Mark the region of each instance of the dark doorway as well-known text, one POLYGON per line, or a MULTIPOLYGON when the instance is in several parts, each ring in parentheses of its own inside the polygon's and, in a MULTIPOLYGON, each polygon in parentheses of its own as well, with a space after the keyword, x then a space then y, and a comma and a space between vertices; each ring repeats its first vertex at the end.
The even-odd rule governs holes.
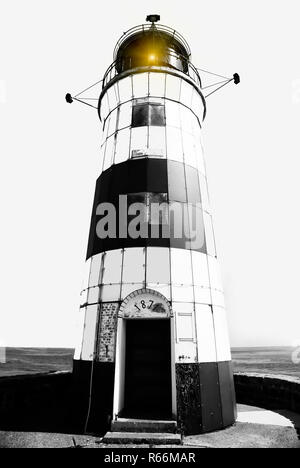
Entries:
POLYGON ((126 325, 125 392, 124 409, 122 413, 122 417, 145 419, 162 419, 171 418, 172 414, 171 371, 171 355, 170 320, 149 319, 128 319, 126 325))

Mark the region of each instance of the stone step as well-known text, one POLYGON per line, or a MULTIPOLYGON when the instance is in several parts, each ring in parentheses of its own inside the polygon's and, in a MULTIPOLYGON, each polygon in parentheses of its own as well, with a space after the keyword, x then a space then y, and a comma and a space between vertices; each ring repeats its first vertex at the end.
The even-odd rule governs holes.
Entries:
POLYGON ((123 418, 119 418, 111 423, 111 432, 129 432, 152 433, 175 433, 177 429, 177 422, 172 420, 154 420, 123 418))
POLYGON ((136 432, 107 432, 103 438, 102 443, 109 444, 136 444, 159 445, 181 445, 181 435, 179 434, 164 433, 136 432))

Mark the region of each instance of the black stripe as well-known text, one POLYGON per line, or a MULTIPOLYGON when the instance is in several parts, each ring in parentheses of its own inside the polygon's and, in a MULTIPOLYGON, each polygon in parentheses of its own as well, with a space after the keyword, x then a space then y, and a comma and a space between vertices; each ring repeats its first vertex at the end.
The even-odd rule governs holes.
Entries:
POLYGON ((112 416, 113 408, 114 380, 115 364, 104 362, 94 362, 92 371, 92 361, 73 360, 73 382, 74 426, 83 432, 89 415, 87 427, 87 432, 96 432, 102 434, 109 429, 112 416), (92 385, 92 393, 89 392, 92 385))
MULTIPOLYGON (((133 239, 129 238, 123 239, 118 238, 114 239, 99 239, 96 233, 96 225, 100 218, 96 213, 97 206, 101 203, 106 202, 112 203, 118 208, 118 198, 120 194, 146 192, 167 194, 168 202, 178 202, 184 205, 201 203, 201 199, 198 170, 183 163, 167 160, 143 158, 139 160, 129 160, 111 167, 101 174, 97 181, 91 223, 87 254, 87 259, 101 252, 111 250, 129 247, 159 246, 164 247, 189 248, 206 253, 206 243, 199 247, 187 246, 189 234, 179 239, 175 239, 172 232, 169 238, 151 238, 150 233, 147 239, 133 239)), ((199 230, 204 229, 201 209, 199 213, 200 217, 199 230)), ((118 209, 117 211, 117 234, 118 232, 118 209)))
MULTIPOLYGON (((222 429, 234 423, 236 418, 235 394, 233 385, 232 362, 181 364, 176 364, 177 421, 180 428, 185 434, 197 434, 222 429)), ((90 417, 87 431, 94 431, 103 432, 109 429, 109 424, 112 418, 114 386, 114 377, 115 363, 108 363, 94 362, 92 386, 92 392, 90 417)), ((74 417, 76 426, 84 428, 89 405, 90 383, 92 362, 74 360, 73 371, 73 399, 76 410, 74 417)))

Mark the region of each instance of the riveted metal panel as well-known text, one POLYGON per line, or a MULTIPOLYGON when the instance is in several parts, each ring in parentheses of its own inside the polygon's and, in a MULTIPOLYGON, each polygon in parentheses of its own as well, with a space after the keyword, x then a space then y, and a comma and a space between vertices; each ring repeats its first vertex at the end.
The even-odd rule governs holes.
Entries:
POLYGON ((232 365, 230 361, 226 362, 219 362, 218 365, 219 379, 222 410, 223 427, 233 424, 236 418, 236 402, 234 384, 233 376, 232 365))
POLYGON ((218 365, 217 363, 206 363, 202 364, 199 364, 200 384, 202 420, 202 432, 209 432, 222 428, 223 424, 222 418, 220 390, 219 386, 218 365))

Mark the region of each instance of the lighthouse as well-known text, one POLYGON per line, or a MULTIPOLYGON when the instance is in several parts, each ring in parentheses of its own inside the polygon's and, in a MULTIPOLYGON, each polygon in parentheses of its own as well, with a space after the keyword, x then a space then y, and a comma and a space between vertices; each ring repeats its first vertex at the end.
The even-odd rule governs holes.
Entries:
MULTIPOLYGON (((147 421, 173 421, 181 431, 187 434, 197 434, 221 429, 235 423, 235 396, 223 290, 220 275, 209 200, 201 131, 206 112, 206 101, 200 74, 192 63, 189 45, 177 31, 158 23, 159 15, 148 15, 146 24, 134 27, 121 36, 114 50, 113 62, 104 75, 97 107, 103 132, 86 259, 79 313, 78 343, 74 357, 73 373, 76 404, 74 410, 85 431, 105 431, 121 419, 147 421)), ((67 94, 67 101, 72 102, 73 98, 67 94)))

